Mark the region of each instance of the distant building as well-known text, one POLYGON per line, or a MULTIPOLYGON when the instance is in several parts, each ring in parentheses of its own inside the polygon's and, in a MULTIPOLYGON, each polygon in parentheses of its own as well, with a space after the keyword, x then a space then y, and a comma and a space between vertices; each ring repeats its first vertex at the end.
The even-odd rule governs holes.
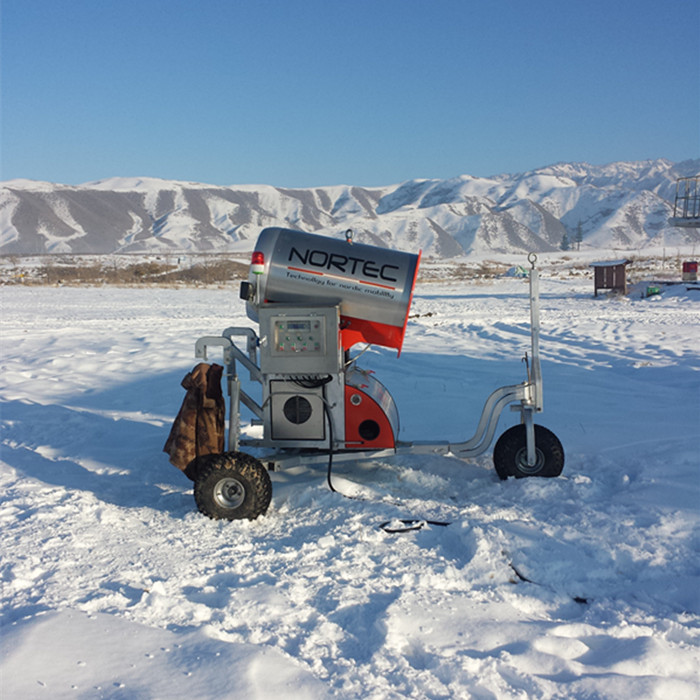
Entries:
POLYGON ((697 281, 698 273, 698 261, 687 261, 682 263, 682 277, 683 281, 697 281))
POLYGON ((599 290, 608 290, 626 294, 627 289, 626 266, 632 262, 626 259, 614 261, 596 262, 590 265, 594 270, 594 296, 597 296, 599 290))

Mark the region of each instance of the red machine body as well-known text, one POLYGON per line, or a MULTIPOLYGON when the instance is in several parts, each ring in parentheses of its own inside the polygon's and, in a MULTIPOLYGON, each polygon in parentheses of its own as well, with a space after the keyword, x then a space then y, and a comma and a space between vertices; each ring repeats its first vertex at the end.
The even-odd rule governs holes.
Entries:
POLYGON ((345 386, 345 448, 350 449, 368 449, 393 448, 398 437, 399 427, 398 411, 392 397, 384 386, 370 373, 356 369, 346 373, 345 386))

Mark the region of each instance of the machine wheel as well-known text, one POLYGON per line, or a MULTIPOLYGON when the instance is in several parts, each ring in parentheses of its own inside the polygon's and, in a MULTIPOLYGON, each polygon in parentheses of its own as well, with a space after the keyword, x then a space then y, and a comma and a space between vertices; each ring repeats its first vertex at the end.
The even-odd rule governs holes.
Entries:
POLYGON ((183 472, 192 482, 196 481, 199 471, 211 461, 211 459, 219 455, 214 454, 209 454, 196 457, 188 463, 183 472))
POLYGON ((239 519, 254 519, 266 512, 271 500, 272 488, 270 477, 261 462, 249 455, 238 452, 231 452, 208 456, 208 461, 200 467, 194 483, 194 495, 199 511, 211 518, 232 520, 239 519))
POLYGON ((505 431, 498 440, 495 446, 493 454, 494 465, 498 476, 502 479, 506 479, 510 476, 521 478, 533 476, 548 477, 555 477, 561 474, 564 464, 564 453, 562 445, 556 435, 543 426, 535 425, 536 463, 531 466, 527 464, 526 428, 524 424, 518 424, 505 431))

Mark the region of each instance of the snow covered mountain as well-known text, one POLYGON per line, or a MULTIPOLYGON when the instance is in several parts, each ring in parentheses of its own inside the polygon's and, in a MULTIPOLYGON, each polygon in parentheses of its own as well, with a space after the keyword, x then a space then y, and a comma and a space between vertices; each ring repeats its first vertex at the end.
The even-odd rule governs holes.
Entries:
POLYGON ((26 180, 0 182, 0 254, 250 251, 261 228, 279 225, 333 236, 351 227, 358 241, 405 250, 423 249, 424 255, 443 258, 474 254, 557 250, 565 234, 571 242, 580 230, 583 247, 638 250, 646 247, 700 242, 700 230, 670 227, 676 178, 700 173, 700 158, 676 163, 661 159, 594 166, 584 163, 562 163, 519 174, 503 174, 481 179, 467 175, 445 180, 412 180, 396 185, 373 188, 346 186, 288 189, 264 185, 221 186, 146 178, 115 178, 74 186, 26 180))

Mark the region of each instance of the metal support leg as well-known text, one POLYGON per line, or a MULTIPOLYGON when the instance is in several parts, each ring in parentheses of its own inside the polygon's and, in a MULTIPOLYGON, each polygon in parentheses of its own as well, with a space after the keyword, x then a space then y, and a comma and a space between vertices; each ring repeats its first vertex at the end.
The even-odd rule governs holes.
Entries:
POLYGON ((535 438, 534 413, 542 411, 542 380, 539 347, 540 324, 539 313, 540 304, 539 289, 539 273, 535 266, 537 256, 532 252, 527 258, 531 265, 530 281, 531 349, 530 368, 529 375, 530 393, 529 400, 523 403, 520 408, 523 423, 526 430, 527 466, 533 467, 537 460, 535 438))
POLYGON ((523 407, 522 414, 523 420, 526 430, 527 462, 528 466, 533 467, 536 463, 536 448, 535 441, 534 418, 532 407, 523 407))
POLYGON ((527 257, 532 267, 530 271, 530 300, 531 332, 531 369, 529 378, 532 388, 532 394, 531 399, 534 409, 538 412, 543 411, 542 384, 542 376, 541 372, 539 347, 540 325, 539 313, 540 307, 539 284, 539 271, 535 268, 535 264, 537 257, 533 252, 527 257))
POLYGON ((236 375, 235 377, 230 378, 229 383, 230 406, 229 411, 229 424, 228 447, 228 451, 238 451, 239 447, 240 423, 240 412, 239 408, 240 394, 240 381, 236 375))

